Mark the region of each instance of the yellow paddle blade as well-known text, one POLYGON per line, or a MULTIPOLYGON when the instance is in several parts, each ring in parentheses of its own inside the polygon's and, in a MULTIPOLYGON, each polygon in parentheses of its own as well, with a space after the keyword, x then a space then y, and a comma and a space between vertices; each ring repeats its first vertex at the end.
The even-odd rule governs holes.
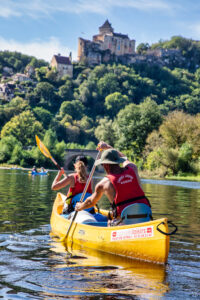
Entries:
POLYGON ((36 137, 36 141, 37 145, 40 150, 46 157, 51 159, 52 157, 49 151, 46 147, 41 141, 37 135, 34 137, 36 137))

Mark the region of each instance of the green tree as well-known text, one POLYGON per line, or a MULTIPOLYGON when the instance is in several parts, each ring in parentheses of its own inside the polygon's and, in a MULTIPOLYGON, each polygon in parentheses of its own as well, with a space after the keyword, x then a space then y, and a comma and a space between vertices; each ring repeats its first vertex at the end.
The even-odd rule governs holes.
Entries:
POLYGON ((34 114, 39 122, 42 124, 45 129, 47 129, 53 117, 53 115, 47 110, 41 107, 35 107, 33 110, 34 114))
POLYGON ((50 102, 51 103, 54 98, 54 86, 47 82, 39 82, 36 87, 34 91, 35 92, 35 96, 41 99, 43 99, 47 102, 50 102))
POLYGON ((112 118, 116 116, 118 112, 128 104, 130 103, 130 102, 129 98, 125 95, 120 94, 122 93, 116 92, 115 93, 108 95, 105 99, 105 106, 106 108, 109 112, 109 114, 112 118))
POLYGON ((81 129, 87 132, 87 131, 91 132, 92 129, 93 131, 93 122, 92 118, 91 118, 87 116, 83 116, 79 123, 81 129))
POLYGON ((118 91, 119 90, 119 86, 118 79, 117 75, 111 73, 107 73, 109 74, 105 74, 102 78, 101 77, 97 83, 98 88, 99 92, 100 95, 104 98, 108 95, 118 91))
POLYGON ((46 79, 50 82, 48 83, 55 84, 56 86, 58 79, 58 73, 56 69, 52 69, 52 70, 47 71, 46 75, 46 79))
POLYGON ((154 101, 149 98, 147 98, 144 102, 139 105, 131 104, 127 105, 124 109, 120 110, 115 121, 117 141, 116 142, 116 146, 122 149, 128 150, 132 149, 136 155, 141 155, 145 145, 146 139, 149 133, 158 128, 162 120, 160 112, 158 105, 154 101))
POLYGON ((59 89, 58 94, 61 98, 63 100, 72 100, 73 95, 72 90, 73 92, 72 86, 72 82, 68 80, 67 80, 64 85, 60 86, 59 89))
POLYGON ((47 67, 43 66, 39 68, 36 68, 35 71, 36 72, 35 75, 38 82, 45 81, 46 79, 46 75, 49 70, 47 67))
POLYGON ((0 163, 4 163, 10 160, 14 148, 17 146, 21 147, 21 145, 19 141, 15 137, 11 135, 12 136, 7 136, 2 138, 0 141, 0 163))
POLYGON ((146 52, 150 47, 151 46, 147 43, 140 43, 137 47, 137 53, 142 54, 146 52))
POLYGON ((2 129, 1 134, 1 138, 12 135, 16 138, 21 142, 23 146, 26 146, 35 144, 35 135, 43 132, 43 129, 41 123, 37 121, 32 112, 30 111, 25 111, 20 114, 12 118, 11 119, 10 121, 6 123, 2 129))
POLYGON ((105 118, 101 118, 98 123, 99 124, 95 130, 95 135, 97 139, 97 140, 101 141, 100 140, 104 141, 113 146, 114 146, 116 138, 116 133, 114 127, 115 127, 113 121, 107 117, 103 117, 105 118))
POLYGON ((18 144, 15 144, 10 158, 8 162, 10 164, 16 164, 20 165, 23 158, 23 148, 21 144, 17 143, 18 144))
POLYGON ((72 116, 72 118, 78 120, 82 118, 84 111, 84 105, 78 100, 75 100, 71 101, 64 101, 61 105, 59 112, 59 116, 62 118, 67 114, 72 116))
POLYGON ((147 152, 147 167, 150 166, 150 160, 151 162, 151 167, 156 165, 158 161, 160 165, 164 166, 167 170, 173 174, 177 174, 179 172, 190 172, 188 171, 196 172, 196 167, 194 167, 197 161, 200 154, 200 141, 199 143, 200 135, 200 115, 194 116, 189 115, 184 113, 180 111, 174 111, 165 118, 158 131, 153 133, 148 137, 147 142, 146 148, 147 152), (152 156, 153 151, 156 155, 152 156))
POLYGON ((48 149, 53 150, 55 146, 58 141, 57 140, 56 133, 51 129, 50 129, 46 131, 44 136, 43 141, 46 146, 48 149))
POLYGON ((30 109, 28 102, 20 97, 14 97, 9 103, 2 105, 0 105, 0 131, 5 124, 7 122, 14 116, 19 114, 25 110, 30 109))

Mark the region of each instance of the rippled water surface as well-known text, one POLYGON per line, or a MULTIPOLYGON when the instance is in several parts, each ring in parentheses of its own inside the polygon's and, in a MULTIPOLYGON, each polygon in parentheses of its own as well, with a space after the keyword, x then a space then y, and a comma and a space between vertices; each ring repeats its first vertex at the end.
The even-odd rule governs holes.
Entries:
MULTIPOLYGON (((165 266, 141 262, 105 254, 87 249, 81 250, 77 248, 67 249, 55 238, 50 236, 50 229, 49 222, 52 206, 56 193, 50 190, 51 183, 56 173, 51 172, 49 176, 30 176, 27 171, 19 170, 0 170, 0 209, 1 213, 0 222, 0 298, 5 299, 143 299, 199 299, 200 290, 199 286, 200 280, 200 183, 191 182, 163 181, 143 180, 143 187, 152 204, 154 219, 165 216, 176 224, 179 229, 176 235, 171 237, 168 264, 165 266)), ((107 206, 103 199, 101 206, 107 206)))

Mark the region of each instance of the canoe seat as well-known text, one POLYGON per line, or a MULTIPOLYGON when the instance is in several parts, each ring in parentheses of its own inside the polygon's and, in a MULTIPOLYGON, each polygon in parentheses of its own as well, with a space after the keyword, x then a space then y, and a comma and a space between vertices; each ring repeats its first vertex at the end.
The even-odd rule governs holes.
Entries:
MULTIPOLYGON (((89 222, 96 224, 97 222, 97 221, 94 217, 93 215, 88 212, 84 210, 80 211, 79 211, 74 221, 76 223, 85 224, 89 222)), ((71 220, 73 217, 75 213, 75 211, 71 212, 73 213, 67 214, 62 214, 63 217, 69 220, 71 220)))
POLYGON ((122 212, 121 213, 121 219, 123 220, 123 224, 133 224, 145 222, 152 220, 152 213, 151 209, 148 205, 141 203, 134 203, 136 204, 132 204, 124 208, 122 212))
POLYGON ((107 227, 107 222, 95 222, 97 223, 93 222, 84 222, 85 225, 88 225, 102 227, 107 227))
POLYGON ((93 215, 93 216, 96 220, 98 222, 107 222, 108 220, 108 218, 100 213, 96 213, 94 214, 93 215))

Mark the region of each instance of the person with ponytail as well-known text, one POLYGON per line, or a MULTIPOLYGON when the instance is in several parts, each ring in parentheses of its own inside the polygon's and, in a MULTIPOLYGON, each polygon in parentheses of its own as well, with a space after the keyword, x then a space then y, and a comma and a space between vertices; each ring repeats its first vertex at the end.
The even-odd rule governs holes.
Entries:
MULTIPOLYGON (((52 190, 59 190, 69 185, 69 189, 67 195, 65 206, 65 213, 69 213, 73 211, 77 202, 81 199, 81 194, 83 191, 88 178, 87 170, 87 166, 88 162, 86 157, 84 156, 78 156, 75 161, 74 166, 75 172, 68 175, 67 175, 62 167, 60 171, 59 171, 52 184, 52 190), (64 174, 64 178, 61 179, 61 178, 64 174)), ((92 187, 91 183, 90 183, 87 190, 86 197, 86 198, 92 194, 92 187)), ((91 209, 87 210, 91 213, 95 212, 93 206, 91 209)))

